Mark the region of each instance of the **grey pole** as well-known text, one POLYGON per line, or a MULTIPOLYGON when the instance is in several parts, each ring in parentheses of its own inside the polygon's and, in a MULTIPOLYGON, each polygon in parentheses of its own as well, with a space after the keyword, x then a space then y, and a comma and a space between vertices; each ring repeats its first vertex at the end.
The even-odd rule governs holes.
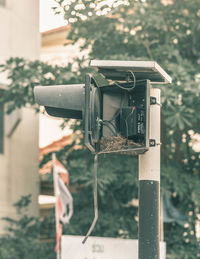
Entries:
POLYGON ((158 103, 150 106, 150 139, 154 139, 156 143, 155 147, 150 147, 148 151, 144 154, 139 156, 139 239, 139 254, 138 259, 160 259, 160 104, 160 89, 151 89, 150 96, 156 97, 157 102, 158 103))

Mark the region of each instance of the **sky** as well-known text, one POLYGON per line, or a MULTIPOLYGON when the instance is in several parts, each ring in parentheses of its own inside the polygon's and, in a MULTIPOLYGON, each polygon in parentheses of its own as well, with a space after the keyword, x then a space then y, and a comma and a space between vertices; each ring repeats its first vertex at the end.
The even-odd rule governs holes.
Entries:
MULTIPOLYGON (((65 22, 63 18, 62 15, 63 14, 57 15, 56 16, 51 8, 54 6, 56 6, 56 1, 54 0, 40 0, 40 31, 43 32, 58 27, 65 25, 66 25, 66 20, 65 22)), ((101 2, 106 2, 106 3, 111 6, 113 4, 114 0, 105 0, 101 2)), ((120 0, 118 2, 113 5, 117 6, 115 5, 119 5, 124 1, 120 0)), ((141 0, 145 2, 147 0, 141 0)), ((77 0, 73 0, 75 1, 77 0)))
POLYGON ((55 15, 52 9, 51 9, 54 5, 55 7, 55 0, 40 0, 40 31, 42 32, 53 29, 54 28, 59 27, 65 25, 66 25, 66 23, 63 18, 62 15, 55 15))

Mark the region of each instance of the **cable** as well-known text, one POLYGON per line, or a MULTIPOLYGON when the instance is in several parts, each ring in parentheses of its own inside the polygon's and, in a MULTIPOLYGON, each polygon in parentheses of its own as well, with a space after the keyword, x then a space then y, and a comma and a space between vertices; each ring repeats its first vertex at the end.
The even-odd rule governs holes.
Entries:
POLYGON ((94 218, 92 223, 85 237, 82 242, 84 244, 90 235, 94 228, 98 219, 98 207, 97 186, 97 176, 98 160, 98 154, 96 153, 94 157, 94 180, 93 187, 94 203, 94 218))
POLYGON ((134 113, 135 109, 133 106, 134 110, 133 108, 132 111, 128 114, 126 118, 124 118, 126 129, 126 140, 127 138, 126 145, 128 141, 128 121, 127 121, 129 117, 130 116, 134 113))
MULTIPOLYGON (((114 125, 113 121, 117 120, 116 119, 120 114, 123 104, 125 98, 126 97, 122 98, 122 95, 119 96, 121 96, 120 103, 120 107, 114 115, 110 120, 103 120, 103 122, 106 122, 112 125, 112 126, 115 130, 115 134, 113 135, 117 136, 117 130, 116 125, 114 125)), ((126 93, 128 92, 124 92, 124 95, 128 94, 126 93)), ((107 126, 106 124, 105 126, 107 126)))
MULTIPOLYGON (((111 118, 113 119, 107 120, 103 120, 106 122, 111 122, 115 120, 120 113, 121 105, 120 103, 120 109, 118 110, 117 111, 113 117, 111 118)), ((115 127, 114 124, 113 126, 115 127)))
POLYGON ((97 121, 98 123, 103 125, 107 127, 111 131, 114 136, 117 136, 117 131, 115 126, 112 122, 108 120, 104 120, 97 118, 97 121), (113 126, 114 130, 112 128, 113 126))
POLYGON ((128 127, 127 118, 125 119, 126 131, 126 146, 128 143, 128 127))
POLYGON ((130 72, 133 78, 133 86, 129 88, 127 88, 119 84, 121 83, 118 82, 114 82, 115 85, 124 90, 130 91, 134 89, 136 84, 136 78, 134 74, 131 70, 127 71, 130 72))
POLYGON ((110 123, 113 127, 113 123, 112 125, 111 122, 108 121, 106 122, 103 121, 103 125, 105 125, 109 130, 110 128, 110 131, 114 134, 112 135, 117 136, 116 130, 116 128, 114 133, 114 131, 110 126, 110 125, 106 123, 110 123))
POLYGON ((108 123, 113 127, 116 132, 117 132, 117 129, 113 122, 112 121, 114 120, 103 120, 104 123, 108 123))

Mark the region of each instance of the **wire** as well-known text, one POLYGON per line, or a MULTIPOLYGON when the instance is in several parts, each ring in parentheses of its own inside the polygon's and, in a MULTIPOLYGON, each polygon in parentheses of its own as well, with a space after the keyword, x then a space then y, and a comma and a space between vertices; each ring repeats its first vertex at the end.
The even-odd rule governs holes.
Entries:
POLYGON ((119 84, 121 83, 117 82, 114 82, 114 84, 118 86, 120 88, 124 90, 130 91, 134 89, 136 84, 136 78, 134 74, 131 70, 127 71, 130 72, 133 78, 133 86, 129 88, 127 88, 119 84))
POLYGON ((84 244, 90 235, 94 228, 98 219, 98 207, 97 186, 97 176, 98 160, 98 154, 96 153, 94 157, 94 178, 93 187, 94 203, 94 218, 92 223, 85 237, 82 242, 84 244))
MULTIPOLYGON (((113 119, 107 120, 103 120, 106 122, 111 122, 111 124, 113 120, 114 121, 120 113, 121 105, 120 103, 120 109, 118 110, 117 111, 113 117, 111 118, 113 119)), ((113 124, 112 125, 115 127, 113 124)))
POLYGON ((106 123, 110 123, 113 127, 114 126, 111 122, 107 121, 108 122, 103 122, 103 126, 104 125, 112 132, 114 136, 117 136, 116 129, 114 130, 116 131, 113 130, 109 124, 106 123))
POLYGON ((126 144, 129 144, 127 143, 128 141, 128 121, 127 121, 129 117, 130 116, 134 113, 135 109, 136 108, 132 109, 132 111, 128 114, 126 118, 124 118, 126 129, 126 140, 127 138, 126 144))
POLYGON ((103 120, 104 123, 107 123, 110 124, 114 129, 116 133, 117 131, 116 125, 112 122, 114 119, 110 120, 103 120))
MULTIPOLYGON (((110 120, 104 120, 102 121, 110 124, 111 124, 114 129, 115 129, 115 134, 112 129, 112 134, 113 132, 116 137, 117 135, 117 130, 118 132, 116 125, 112 122, 115 121, 118 116, 120 115, 123 104, 124 105, 123 103, 125 98, 122 98, 122 95, 119 96, 121 96, 120 103, 120 107, 114 115, 110 120)), ((124 96, 128 93, 124 92, 124 96)), ((106 124, 105 126, 107 126, 106 124)))
POLYGON ((128 143, 128 127, 127 118, 125 119, 126 131, 126 146, 128 143))
POLYGON ((112 122, 108 120, 104 120, 97 118, 98 123, 100 123, 105 126, 111 131, 114 136, 117 136, 117 130, 115 126, 112 122), (114 131, 113 129, 114 127, 114 131))

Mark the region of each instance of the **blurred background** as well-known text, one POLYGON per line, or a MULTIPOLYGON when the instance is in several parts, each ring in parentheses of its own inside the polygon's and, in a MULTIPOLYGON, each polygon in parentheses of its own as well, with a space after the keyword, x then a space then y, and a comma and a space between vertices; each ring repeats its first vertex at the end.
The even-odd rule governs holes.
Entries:
MULTIPOLYGON (((53 152, 68 171, 69 177, 69 188, 74 200, 74 214, 69 224, 63 225, 63 233, 73 235, 85 235, 93 218, 93 200, 92 185, 93 157, 83 144, 80 121, 72 121, 50 118, 34 103, 33 88, 37 85, 46 85, 80 83, 84 82, 84 73, 89 72, 96 76, 95 71, 89 68, 89 61, 93 59, 120 60, 156 60, 169 74, 173 80, 172 85, 160 86, 162 99, 161 134, 162 141, 161 186, 162 223, 161 232, 161 239, 166 242, 167 251, 166 258, 173 259, 200 259, 200 115, 199 111, 200 105, 200 9, 199 0, 110 0, 104 1, 78 0, 36 0, 32 1, 0 0, 0 31, 1 35, 0 50, 0 194, 0 258, 55 258, 55 226, 54 211, 55 201, 53 184, 51 156, 53 152)), ((106 155, 99 158, 98 187, 99 209, 99 220, 92 235, 96 236, 130 238, 137 239, 138 223, 138 157, 106 155)))

